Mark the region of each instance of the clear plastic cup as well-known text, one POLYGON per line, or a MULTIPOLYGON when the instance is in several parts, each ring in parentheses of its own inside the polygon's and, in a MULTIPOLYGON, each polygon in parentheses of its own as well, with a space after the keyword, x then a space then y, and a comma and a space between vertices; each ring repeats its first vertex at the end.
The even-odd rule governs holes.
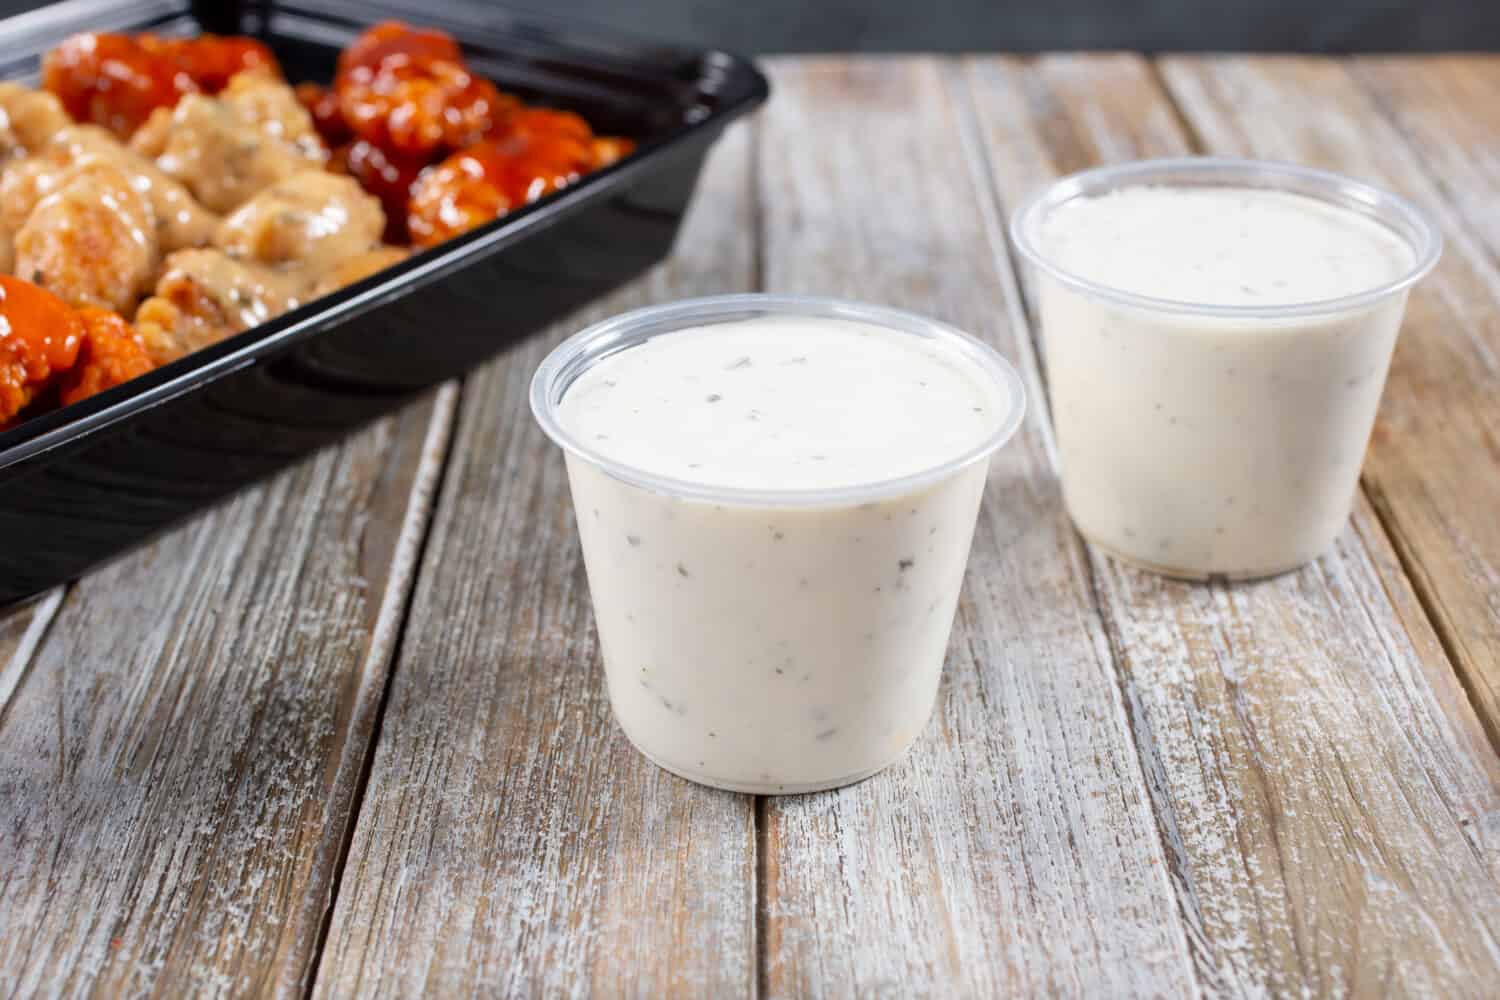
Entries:
POLYGON ((531 388, 532 410, 545 432, 564 450, 614 715, 633 744, 656 764, 693 781, 731 790, 768 794, 806 792, 852 783, 883 769, 908 749, 931 716, 990 458, 1016 431, 1024 412, 1024 386, 1013 368, 989 347, 941 323, 896 310, 816 298, 768 295, 732 295, 640 309, 590 327, 560 345, 537 370, 531 388), (963 454, 915 474, 832 489, 728 488, 663 477, 614 460, 567 430, 558 410, 570 386, 593 365, 669 331, 787 315, 866 323, 935 342, 1003 399, 988 438, 963 454), (642 558, 641 536, 648 538, 651 559, 642 558))
POLYGON ((1401 198, 1340 175, 1292 165, 1236 159, 1186 158, 1137 162, 1087 171, 1061 179, 1019 207, 1011 222, 1011 240, 1037 271, 1040 319, 1065 503, 1080 532, 1101 549, 1127 562, 1170 576, 1193 579, 1264 577, 1297 568, 1329 548, 1346 523, 1410 288, 1433 268, 1441 252, 1440 232, 1421 212, 1401 198), (1135 294, 1071 273, 1047 255, 1044 233, 1050 215, 1070 202, 1141 186, 1262 189, 1304 196, 1375 222, 1409 246, 1412 264, 1398 279, 1343 297, 1283 305, 1234 305, 1161 299, 1135 294))

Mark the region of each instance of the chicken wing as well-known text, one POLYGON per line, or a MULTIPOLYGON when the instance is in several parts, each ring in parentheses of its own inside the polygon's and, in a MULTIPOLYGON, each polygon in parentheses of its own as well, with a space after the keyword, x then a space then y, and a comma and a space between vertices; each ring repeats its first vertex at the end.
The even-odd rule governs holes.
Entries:
POLYGON ((310 298, 316 298, 336 291, 396 264, 405 259, 410 254, 406 248, 392 246, 380 246, 339 261, 335 266, 322 272, 311 291, 310 298))
POLYGON ((72 367, 77 360, 83 326, 75 312, 54 295, 7 274, 0 277, 0 428, 7 426, 50 382, 57 374, 72 367))
POLYGON ((14 272, 14 238, 38 202, 55 188, 67 173, 42 157, 22 157, 7 164, 0 172, 0 273, 9 274, 14 272))
POLYGON ((263 43, 251 38, 236 36, 224 37, 207 34, 194 38, 165 37, 149 33, 125 34, 89 32, 71 36, 43 57, 42 75, 45 88, 57 95, 75 120, 102 125, 121 138, 127 138, 158 109, 171 109, 186 93, 218 93, 236 73, 249 70, 275 76, 281 72, 272 53, 263 43))
POLYGON ((385 21, 366 30, 340 56, 334 88, 344 120, 354 133, 397 156, 431 158, 447 150, 459 148, 481 139, 501 115, 520 105, 516 97, 500 93, 490 81, 468 70, 457 42, 443 31, 416 29, 397 21, 385 21))
POLYGON ((122 310, 130 308, 149 287, 158 257, 155 217, 150 205, 121 170, 103 160, 92 160, 73 167, 57 189, 39 200, 14 238, 15 275, 53 292, 70 305, 122 310))
POLYGON ((134 322, 153 364, 162 365, 278 315, 300 304, 305 281, 300 274, 234 259, 220 249, 195 249, 176 252, 167 258, 165 271, 157 283, 154 295, 141 304, 134 322))
POLYGON ((433 246, 494 219, 575 182, 580 176, 605 164, 601 158, 617 159, 632 148, 629 140, 613 139, 602 147, 582 118, 569 112, 530 108, 509 115, 487 140, 466 147, 422 174, 412 186, 407 222, 413 244, 422 247, 433 246))
POLYGON ((303 158, 315 164, 325 164, 329 154, 311 113, 306 109, 293 88, 277 77, 261 72, 242 72, 230 79, 219 99, 229 105, 237 119, 244 124, 291 143, 303 158))
POLYGON ((303 170, 263 190, 223 220, 214 237, 214 244, 237 258, 267 264, 297 263, 310 270, 334 266, 340 261, 377 245, 386 222, 378 198, 364 192, 354 179, 317 170, 303 170))
POLYGON ((188 94, 172 110, 157 109, 131 139, 131 149, 153 160, 162 171, 181 182, 212 212, 229 212, 271 184, 326 161, 327 154, 309 116, 287 84, 256 74, 239 74, 219 98, 188 94))
POLYGON ((160 54, 152 51, 134 36, 111 33, 83 33, 67 38, 43 57, 42 78, 45 89, 57 95, 71 116, 78 121, 97 123, 124 139, 157 108, 173 106, 183 93, 198 89, 189 77, 160 54))
POLYGON ((143 339, 121 316, 113 312, 91 308, 76 310, 82 333, 76 364, 63 375, 59 382, 59 402, 65 406, 83 400, 148 372, 155 367, 146 351, 143 339))
POLYGON ((13 82, 0 82, 0 161, 40 151, 59 130, 73 123, 55 95, 43 91, 35 91, 13 82))
POLYGON ((159 246, 163 253, 207 244, 219 220, 193 197, 185 186, 97 126, 76 125, 63 128, 55 135, 42 154, 60 171, 96 159, 108 162, 129 176, 132 186, 148 199, 153 209, 159 246))

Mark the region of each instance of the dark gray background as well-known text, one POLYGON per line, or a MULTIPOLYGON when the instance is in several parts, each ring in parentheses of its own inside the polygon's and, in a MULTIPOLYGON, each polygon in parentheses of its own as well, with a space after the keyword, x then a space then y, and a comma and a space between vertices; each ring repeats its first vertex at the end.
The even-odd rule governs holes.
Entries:
MULTIPOLYGON (((521 0, 506 7, 623 29, 639 35, 752 52, 1097 49, 1311 51, 1315 52, 1473 50, 1500 50, 1500 0, 1076 0, 638 0, 521 0)), ((0 0, 0 15, 42 6, 26 0, 0 0)), ((413 8, 441 6, 449 0, 413 0, 413 8)), ((458 0, 471 7, 485 0, 458 0)))

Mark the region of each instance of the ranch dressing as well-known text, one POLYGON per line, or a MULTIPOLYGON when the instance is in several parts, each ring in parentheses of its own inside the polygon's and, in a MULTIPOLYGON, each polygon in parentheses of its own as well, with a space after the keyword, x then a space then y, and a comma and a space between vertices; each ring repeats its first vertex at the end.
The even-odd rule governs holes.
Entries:
POLYGON ((1038 252, 1060 270, 1110 290, 1223 309, 1192 312, 1123 303, 1043 276, 1039 293, 1048 373, 1067 507, 1081 531, 1100 546, 1131 561, 1174 575, 1252 577, 1292 569, 1329 547, 1348 515, 1407 296, 1404 291, 1355 308, 1286 316, 1236 315, 1236 306, 1298 306, 1360 294, 1396 281, 1414 266, 1414 251, 1398 234, 1351 210, 1298 194, 1246 187, 1129 187, 1061 204, 1039 226, 1038 252))
POLYGON ((658 764, 694 780, 741 791, 777 793, 832 787, 865 777, 897 758, 920 733, 932 709, 988 464, 979 460, 909 490, 829 498, 829 490, 851 490, 933 470, 987 444, 1020 402, 987 371, 946 343, 871 324, 819 317, 769 316, 670 332, 597 362, 566 389, 557 415, 565 431, 615 462, 703 489, 783 490, 776 502, 692 499, 627 483, 576 452, 568 455, 568 469, 615 717, 635 744, 658 764))

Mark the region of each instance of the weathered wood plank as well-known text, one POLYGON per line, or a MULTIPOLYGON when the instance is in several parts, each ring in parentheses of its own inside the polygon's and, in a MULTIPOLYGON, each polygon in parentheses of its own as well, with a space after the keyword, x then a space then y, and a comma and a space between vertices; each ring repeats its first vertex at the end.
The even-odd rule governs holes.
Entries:
POLYGON ((1500 210, 1495 199, 1500 187, 1500 58, 1487 54, 1410 57, 1359 57, 1345 63, 1356 80, 1420 155, 1420 160, 1430 178, 1454 209, 1463 226, 1495 255, 1500 255, 1500 210))
MULTIPOLYGON (((1489 251, 1492 276, 1500 260, 1500 59, 1492 55, 1407 59, 1363 57, 1348 64, 1358 80, 1405 135, 1429 177, 1455 211, 1452 219, 1489 251)), ((1479 580, 1485 589, 1471 592, 1440 580, 1423 580, 1431 602, 1453 641, 1455 653, 1471 669, 1475 700, 1486 718, 1494 746, 1500 751, 1500 571, 1500 550, 1492 544, 1500 535, 1491 533, 1487 547, 1466 553, 1469 580, 1479 580)), ((1487 452, 1481 459, 1494 468, 1500 461, 1500 371, 1491 366, 1486 380, 1487 452)), ((1445 571, 1442 555, 1433 565, 1421 557, 1431 543, 1414 530, 1410 538, 1401 538, 1408 559, 1424 576, 1445 571)), ((1487 346, 1491 359, 1500 354, 1500 301, 1490 296, 1487 346)), ((1500 519, 1491 509, 1490 526, 1500 519)), ((1425 523, 1417 519, 1413 527, 1424 530, 1425 523)))
POLYGON ((555 341, 587 320, 651 301, 749 287, 753 272, 748 131, 737 126, 714 153, 700 196, 672 261, 650 276, 471 377, 368 786, 316 986, 318 995, 738 995, 754 983, 754 824, 752 799, 691 785, 655 768, 631 748, 610 717, 561 455, 545 439, 527 411, 527 384, 536 365, 555 341))
MULTIPOLYGON (((1302 572, 1259 584, 1210 587, 1168 582, 1093 553, 1090 565, 1122 671, 1125 693, 1202 980, 1214 994, 1478 993, 1500 975, 1500 885, 1500 769, 1377 520, 1362 502, 1352 529, 1329 554, 1302 572)), ((998 197, 1007 208, 1053 176, 1102 161, 1192 152, 1146 62, 1132 55, 971 61, 968 75, 998 197)))
POLYGON ((66 587, 58 587, 21 606, 0 611, 0 720, 8 703, 23 678, 47 629, 54 618, 66 591, 66 587))
MULTIPOLYGON (((768 996, 1091 994, 1113 996, 1193 995, 1196 990, 1186 942, 1079 543, 1062 514, 1040 411, 1033 408, 1026 427, 994 462, 935 719, 906 759, 861 785, 831 793, 768 800, 765 810, 765 992, 768 996)), ((764 141, 759 151, 767 289, 858 297, 930 313, 983 337, 1013 357, 1023 348, 1006 309, 1006 272, 997 269, 945 75, 937 61, 812 59, 775 62, 775 98, 763 113, 764 141)))
POLYGON ((398 622, 446 439, 453 395, 450 388, 195 520, 152 545, 85 578, 70 590, 0 724, 0 994, 296 995, 309 970, 373 727, 398 622))
MULTIPOLYGON (((1470 214, 1482 194, 1474 172, 1455 169, 1456 147, 1468 135, 1475 158, 1487 155, 1472 126, 1459 128, 1455 119, 1470 114, 1494 127, 1494 101, 1469 101, 1421 134, 1419 149, 1388 121, 1339 61, 1289 58, 1173 59, 1163 61, 1165 79, 1209 150, 1296 160, 1364 177, 1412 197, 1440 221, 1447 243, 1440 267, 1413 293, 1362 479, 1458 667, 1496 746, 1500 747, 1500 309, 1500 267, 1475 231, 1497 236, 1493 193, 1483 211, 1470 214), (1448 184, 1469 188, 1471 193, 1450 203, 1436 179, 1440 172, 1448 184), (1457 129, 1453 142, 1437 138, 1449 123, 1457 129)), ((1424 61, 1405 64, 1416 95, 1427 75, 1424 61)))

